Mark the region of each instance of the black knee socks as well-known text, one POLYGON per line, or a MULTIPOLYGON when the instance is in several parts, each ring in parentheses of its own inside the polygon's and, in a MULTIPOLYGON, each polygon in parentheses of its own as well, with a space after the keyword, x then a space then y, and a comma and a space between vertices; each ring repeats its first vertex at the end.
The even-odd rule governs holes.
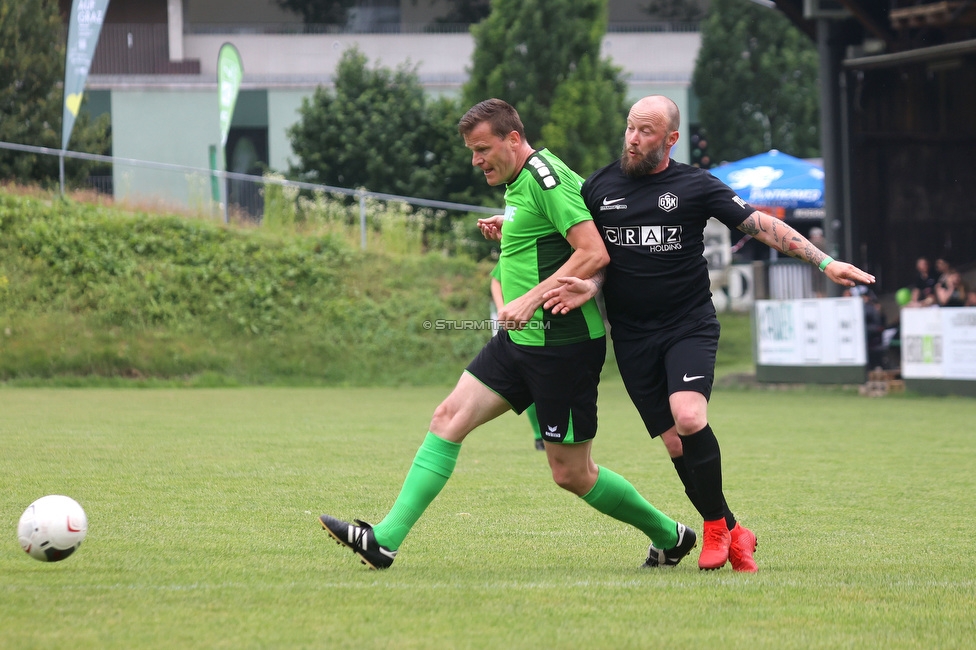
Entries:
POLYGON ((735 526, 735 520, 725 501, 722 485, 721 455, 719 445, 710 426, 706 424, 704 428, 693 434, 681 437, 683 452, 683 457, 671 459, 676 470, 685 487, 685 491, 692 503, 707 522, 725 517, 729 530, 735 526))

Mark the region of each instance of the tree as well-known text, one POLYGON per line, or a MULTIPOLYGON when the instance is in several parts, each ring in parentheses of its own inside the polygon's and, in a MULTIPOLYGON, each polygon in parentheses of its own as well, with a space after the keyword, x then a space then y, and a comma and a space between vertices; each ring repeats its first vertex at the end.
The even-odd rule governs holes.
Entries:
POLYGON ((485 182, 482 170, 471 166, 471 151, 466 148, 457 128, 458 121, 468 107, 462 107, 460 99, 441 97, 427 102, 428 130, 424 138, 426 145, 424 156, 428 172, 426 188, 420 190, 423 197, 468 204, 497 206, 503 204, 503 192, 490 186, 485 182))
POLYGON ((554 151, 576 171, 585 176, 608 163, 620 154, 626 121, 623 101, 626 91, 626 84, 620 79, 618 70, 605 61, 592 62, 587 54, 582 57, 575 71, 556 90, 550 112, 550 122, 542 127, 542 142, 554 151), (608 98, 613 98, 618 110, 608 111, 608 98), (597 124, 603 128, 594 128, 597 124))
POLYGON ((600 58, 600 50, 607 23, 607 0, 494 0, 489 17, 471 28, 476 42, 471 75, 463 90, 465 104, 469 106, 491 97, 503 98, 517 109, 525 126, 527 139, 535 147, 548 146, 547 137, 552 139, 554 152, 582 174, 590 170, 585 160, 602 158, 610 161, 600 143, 616 152, 622 134, 621 117, 626 114, 623 85, 619 71, 600 58), (555 143, 573 145, 566 151, 557 148, 555 143), (572 106, 574 100, 585 106, 577 112, 572 106), (558 101, 559 110, 552 110, 558 101))
POLYGON ((708 144, 712 161, 735 160, 775 148, 800 158, 818 157, 819 153, 819 113, 818 58, 814 45, 781 14, 746 0, 712 0, 710 12, 702 27, 702 41, 693 76, 693 88, 700 101, 699 114, 701 125, 709 133, 708 144))
POLYGON ((311 99, 305 98, 299 111, 300 120, 288 130, 294 153, 300 158, 300 165, 291 171, 316 182, 343 187, 364 187, 372 191, 405 194, 413 188, 423 167, 424 144, 421 138, 426 126, 424 91, 414 70, 403 64, 394 71, 387 68, 369 68, 367 58, 356 48, 351 48, 342 55, 337 67, 334 92, 320 86, 311 99))
MULTIPOLYGON (((15 0, 0 0, 0 141, 61 149, 61 137, 65 44, 59 39, 52 40, 52 34, 60 34, 63 30, 57 0, 26 2, 15 0)), ((23 183, 54 184, 59 178, 59 161, 55 156, 32 154, 0 149, 0 178, 23 183)), ((108 115, 93 122, 83 109, 76 120, 68 146, 70 150, 102 154, 109 152, 108 115)), ((67 180, 77 183, 86 178, 94 163, 67 159, 65 167, 67 180)))
POLYGON ((342 56, 336 70, 334 91, 319 87, 312 97, 303 100, 298 121, 288 131, 293 151, 300 160, 289 172, 314 182, 349 188, 364 187, 370 191, 441 200, 471 203, 486 195, 481 186, 486 184, 474 175, 469 153, 457 131, 457 123, 463 111, 457 101, 449 99, 428 100, 414 68, 404 65, 397 68, 369 67, 366 56, 356 48, 350 48, 342 56))

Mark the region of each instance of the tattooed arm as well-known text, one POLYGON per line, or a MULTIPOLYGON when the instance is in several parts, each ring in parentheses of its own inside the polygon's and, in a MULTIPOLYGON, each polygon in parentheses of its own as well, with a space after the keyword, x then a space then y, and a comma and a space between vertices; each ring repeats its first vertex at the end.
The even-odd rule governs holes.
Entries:
POLYGON ((873 284, 875 277, 850 264, 836 260, 831 260, 828 255, 816 247, 800 233, 784 222, 760 211, 755 211, 737 227, 740 231, 764 243, 777 251, 819 267, 825 260, 829 260, 823 271, 835 283, 849 287, 859 283, 864 284, 873 284))

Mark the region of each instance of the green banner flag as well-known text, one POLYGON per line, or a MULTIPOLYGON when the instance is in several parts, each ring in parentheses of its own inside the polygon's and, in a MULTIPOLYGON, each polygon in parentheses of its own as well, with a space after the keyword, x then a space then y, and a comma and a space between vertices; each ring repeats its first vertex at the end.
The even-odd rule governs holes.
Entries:
POLYGON ((62 150, 66 150, 75 121, 81 104, 86 81, 99 37, 109 0, 74 0, 71 7, 66 53, 66 59, 63 97, 62 150))
POLYGON ((219 120, 221 135, 221 148, 225 147, 243 74, 243 68, 239 52, 235 46, 230 43, 226 43, 221 46, 218 56, 217 65, 218 95, 219 99, 219 120))

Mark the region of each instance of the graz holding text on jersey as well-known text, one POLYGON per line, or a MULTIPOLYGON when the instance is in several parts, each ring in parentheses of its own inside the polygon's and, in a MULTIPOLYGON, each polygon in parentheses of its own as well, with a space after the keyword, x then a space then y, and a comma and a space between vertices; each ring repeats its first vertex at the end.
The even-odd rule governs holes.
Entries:
POLYGON ((609 244, 620 246, 634 246, 647 247, 653 252, 663 252, 682 249, 681 237, 682 229, 681 225, 644 225, 642 226, 602 226, 605 241, 609 244))

